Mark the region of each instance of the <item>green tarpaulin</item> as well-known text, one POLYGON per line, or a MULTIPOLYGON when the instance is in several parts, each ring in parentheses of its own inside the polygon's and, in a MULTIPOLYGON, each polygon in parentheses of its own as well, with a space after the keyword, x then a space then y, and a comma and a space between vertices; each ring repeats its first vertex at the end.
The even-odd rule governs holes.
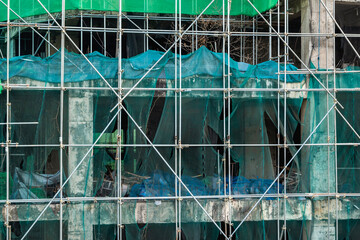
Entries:
MULTIPOLYGON (((156 13, 175 14, 175 0, 122 0, 122 12, 156 13)), ((119 11, 119 0, 108 0, 104 1, 100 0, 88 0, 84 1, 80 0, 66 0, 66 10, 87 10, 110 11, 119 11)), ((46 14, 46 12, 37 0, 10 0, 10 8, 22 17, 36 16, 37 15, 46 14)), ((211 2, 211 0, 181 0, 181 14, 199 15, 211 2)), ((245 15, 252 16, 257 15, 256 10, 245 0, 231 0, 230 15, 245 15)), ((223 1, 225 5, 225 11, 227 14, 227 1, 224 0, 215 0, 209 7, 205 13, 209 15, 223 15, 223 1)), ((277 4, 277 0, 251 0, 251 1, 261 13, 272 8, 277 4)), ((42 4, 52 13, 61 12, 61 0, 52 1, 48 0, 41 0, 42 4)), ((7 21, 7 8, 3 3, 7 4, 7 0, 3 0, 0 3, 0 21, 7 21)), ((17 19, 17 16, 11 12, 10 17, 12 19, 17 19)), ((179 5, 180 0, 177 1, 179 5)), ((179 12, 179 6, 177 11, 179 12)))

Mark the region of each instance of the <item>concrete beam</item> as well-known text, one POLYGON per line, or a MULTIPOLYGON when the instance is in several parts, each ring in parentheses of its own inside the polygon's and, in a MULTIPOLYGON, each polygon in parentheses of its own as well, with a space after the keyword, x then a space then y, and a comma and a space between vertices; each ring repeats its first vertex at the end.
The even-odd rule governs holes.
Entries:
MULTIPOLYGON (((337 206, 336 199, 327 200, 327 198, 319 199, 309 199, 289 198, 286 200, 287 208, 286 219, 289 221, 304 221, 327 222, 328 219, 335 220, 337 215, 339 220, 360 219, 360 211, 356 208, 359 203, 360 198, 353 198, 339 199, 337 206)), ((132 200, 125 200, 122 206, 123 210, 122 218, 123 224, 162 223, 174 223, 176 218, 175 213, 175 205, 174 200, 150 201, 132 200)), ((111 224, 116 224, 116 217, 117 201, 109 202, 72 202, 63 204, 64 210, 63 220, 71 220, 71 225, 83 227, 83 216, 88 222, 85 224, 93 225, 102 224, 106 225, 111 224)), ((246 221, 275 221, 278 219, 283 219, 283 208, 281 204, 280 209, 280 216, 278 216, 278 202, 275 198, 270 200, 263 200, 260 204, 249 217, 246 221)), ((35 220, 45 206, 45 202, 40 204, 11 204, 9 208, 10 215, 9 222, 20 221, 31 221, 35 220)), ((182 209, 182 220, 184 223, 205 222, 210 222, 210 219, 194 200, 182 200, 182 209)), ((229 204, 224 200, 200 200, 201 203, 216 222, 225 221, 230 212, 229 204)), ((232 200, 232 221, 241 221, 254 204, 257 199, 242 199, 240 200, 232 200)), ((59 213, 60 209, 59 204, 52 204, 43 216, 41 220, 45 221, 54 220, 59 220, 59 213)), ((5 213, 5 207, 2 207, 2 214, 0 217, 0 221, 4 221, 5 213)))
MULTIPOLYGON (((41 88, 45 87, 60 87, 60 84, 56 83, 46 83, 41 81, 33 80, 28 78, 16 77, 12 77, 11 80, 11 84, 16 85, 23 85, 24 89, 21 90, 30 90, 30 88, 26 88, 26 86, 37 87, 41 88)), ((249 91, 247 92, 242 92, 238 94, 233 94, 233 98, 253 98, 260 97, 264 99, 278 99, 278 91, 263 93, 265 92, 257 92, 249 91)), ((65 83, 65 87, 83 87, 85 88, 94 87, 109 88, 104 81, 100 79, 94 80, 81 82, 65 83)), ((262 88, 271 88, 278 89, 278 84, 277 80, 260 80, 254 79, 253 81, 249 81, 244 88, 259 88, 259 81, 263 81, 262 88)), ((203 96, 210 97, 214 96, 218 97, 218 92, 198 91, 192 91, 192 95, 188 94, 183 96, 184 98, 189 97, 203 96)), ((306 97, 306 92, 299 92, 289 91, 287 94, 287 98, 291 99, 295 99, 302 98, 306 97)), ((138 97, 146 97, 154 94, 153 91, 132 91, 131 96, 138 97)), ((287 83, 286 86, 287 89, 305 89, 306 85, 303 83, 287 83)), ((110 89, 106 91, 96 90, 96 94, 99 96, 112 96, 117 97, 110 89)), ((135 82, 132 80, 128 80, 124 79, 124 87, 131 87, 135 82)), ((117 86, 117 79, 108 79, 107 81, 113 86, 117 86)), ((154 96, 165 96, 163 91, 156 91, 154 96)), ((280 82, 279 89, 284 88, 284 83, 280 82)), ((160 81, 167 81, 164 79, 160 79, 160 81)), ((82 92, 87 91, 91 91, 83 89, 82 92)), ((12 90, 17 90, 17 88, 12 88, 12 90)), ((74 91, 73 89, 68 91, 74 91)))

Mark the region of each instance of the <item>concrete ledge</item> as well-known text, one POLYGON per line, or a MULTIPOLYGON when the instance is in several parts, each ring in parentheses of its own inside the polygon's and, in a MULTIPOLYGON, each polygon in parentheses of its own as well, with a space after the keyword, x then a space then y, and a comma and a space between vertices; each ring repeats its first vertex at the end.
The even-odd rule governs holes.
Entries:
MULTIPOLYGON (((356 205, 360 202, 360 198, 340 199, 337 203, 335 198, 329 201, 325 198, 319 200, 311 199, 290 198, 286 200, 286 219, 296 221, 326 220, 327 218, 335 219, 337 214, 339 220, 346 219, 360 219, 360 211, 356 205)), ((145 201, 125 200, 122 206, 122 224, 162 223, 174 223, 176 218, 175 211, 175 200, 151 200, 145 201)), ((100 202, 77 202, 65 203, 63 206, 63 219, 66 220, 72 215, 79 215, 94 224, 116 224, 117 218, 117 201, 109 202, 102 201, 100 202)), ((240 200, 231 200, 231 208, 228 201, 222 200, 199 200, 200 202, 216 222, 227 221, 230 216, 232 221, 241 221, 255 203, 257 199, 242 199, 240 200)), ((280 208, 276 199, 262 201, 249 217, 247 221, 273 221, 284 218, 284 201, 280 200, 280 208)), ((46 204, 33 204, 13 204, 9 205, 10 216, 9 221, 34 221, 43 209, 46 204)), ((182 221, 185 223, 198 222, 210 222, 210 219, 194 200, 182 200, 181 203, 182 221)), ((60 204, 51 204, 41 219, 42 221, 59 220, 60 204)), ((5 207, 2 205, 2 214, 0 217, 0 221, 4 221, 5 217, 5 207)))

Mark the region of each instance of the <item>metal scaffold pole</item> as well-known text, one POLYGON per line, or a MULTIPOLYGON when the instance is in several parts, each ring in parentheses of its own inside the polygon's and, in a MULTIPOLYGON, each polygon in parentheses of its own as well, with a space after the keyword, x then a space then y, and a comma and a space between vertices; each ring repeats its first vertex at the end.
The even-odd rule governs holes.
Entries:
MULTIPOLYGON (((61 76, 60 83, 61 81, 60 97, 60 128, 59 145, 60 143, 59 150, 60 172, 60 186, 64 185, 63 184, 63 180, 64 172, 63 173, 64 166, 63 168, 64 150, 65 150, 63 146, 64 136, 63 134, 64 130, 64 94, 65 88, 64 84, 65 68, 65 36, 64 32, 61 32, 61 74, 60 72, 61 76)), ((63 238, 63 190, 64 189, 60 188, 60 203, 59 224, 60 224, 59 239, 62 240, 63 238)), ((65 0, 62 0, 61 25, 63 29, 65 29, 66 21, 66 11, 65 0)))
MULTIPOLYGON (((123 230, 124 228, 122 220, 123 205, 122 194, 123 196, 122 187, 122 169, 125 167, 121 164, 123 163, 122 154, 123 147, 122 145, 124 137, 123 135, 122 120, 122 113, 121 109, 122 99, 118 97, 118 105, 117 128, 118 132, 117 137, 117 150, 116 163, 117 177, 117 199, 118 197, 117 204, 117 225, 116 229, 117 233, 117 240, 121 240, 124 239, 123 234, 123 230)), ((122 0, 119 0, 118 25, 118 31, 116 39, 117 46, 118 70, 118 95, 121 97, 123 93, 122 78, 123 73, 122 62, 123 53, 122 50, 123 40, 123 35, 122 28, 123 30, 122 11, 122 0)))
POLYGON ((9 220, 9 209, 8 209, 10 202, 10 166, 10 150, 9 145, 11 142, 10 127, 9 122, 11 122, 11 111, 10 92, 10 88, 8 87, 10 84, 10 0, 7 0, 7 23, 6 56, 6 145, 5 149, 6 159, 6 203, 5 210, 6 220, 5 224, 6 230, 6 239, 9 240, 11 239, 11 228, 9 220))

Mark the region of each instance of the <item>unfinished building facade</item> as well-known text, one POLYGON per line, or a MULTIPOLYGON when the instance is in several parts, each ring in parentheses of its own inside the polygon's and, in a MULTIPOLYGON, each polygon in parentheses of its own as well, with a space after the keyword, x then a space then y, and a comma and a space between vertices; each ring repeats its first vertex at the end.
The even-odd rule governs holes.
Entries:
POLYGON ((360 32, 359 0, 147 0, 141 1, 119 0, 56 0, 0 0, 0 239, 254 239, 358 239, 360 235, 360 157, 359 151, 360 110, 357 106, 360 95, 360 32))

